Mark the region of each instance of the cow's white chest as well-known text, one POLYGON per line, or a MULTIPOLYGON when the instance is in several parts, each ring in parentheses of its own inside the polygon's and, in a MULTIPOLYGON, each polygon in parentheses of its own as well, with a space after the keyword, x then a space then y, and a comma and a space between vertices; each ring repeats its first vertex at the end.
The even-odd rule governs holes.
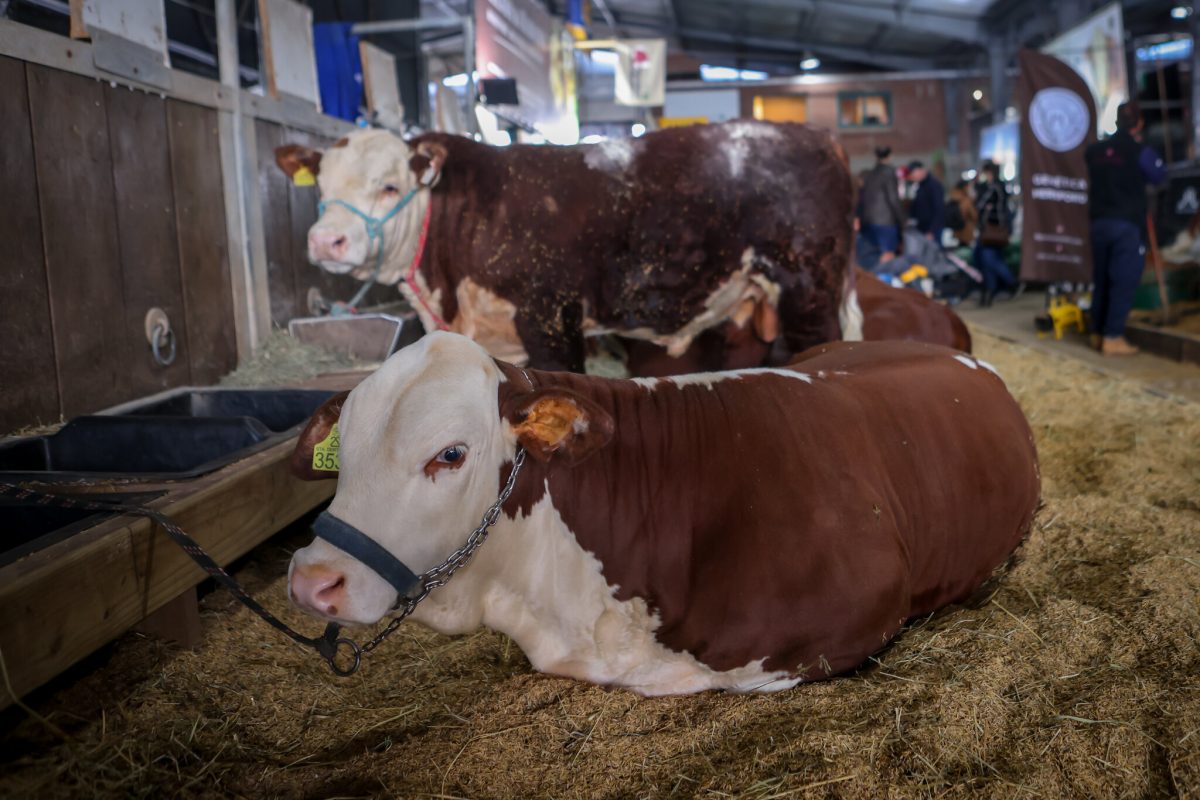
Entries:
POLYGON ((601 684, 624 686, 644 695, 682 694, 712 689, 740 691, 774 691, 794 686, 800 679, 762 670, 762 657, 731 671, 717 672, 698 662, 691 654, 670 651, 654 639, 659 622, 641 598, 621 602, 602 574, 600 562, 582 548, 554 507, 548 491, 526 517, 515 520, 501 519, 475 564, 454 584, 431 596, 415 617, 435 629, 451 632, 470 630, 481 623, 512 636, 537 670, 601 684))

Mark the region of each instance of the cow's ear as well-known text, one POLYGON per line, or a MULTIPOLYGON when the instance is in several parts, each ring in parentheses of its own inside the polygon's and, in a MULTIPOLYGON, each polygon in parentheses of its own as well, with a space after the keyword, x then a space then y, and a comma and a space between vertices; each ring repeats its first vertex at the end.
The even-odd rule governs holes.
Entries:
POLYGON ((293 178, 302 168, 307 170, 313 177, 318 174, 323 153, 319 150, 315 150, 298 144, 288 144, 275 149, 275 159, 278 166, 289 178, 293 178))
POLYGON ((511 420, 518 442, 533 457, 545 463, 556 457, 571 465, 577 464, 608 443, 613 435, 614 424, 611 416, 591 400, 572 392, 560 389, 544 389, 514 398, 510 413, 505 415, 511 420))
POLYGON ((323 403, 313 415, 300 436, 290 462, 290 469, 295 476, 303 480, 316 480, 337 478, 340 465, 340 434, 337 427, 343 405, 350 392, 346 391, 335 395, 323 403))
POLYGON ((424 185, 430 187, 436 184, 440 176, 448 154, 446 147, 438 142, 424 141, 418 144, 414 154, 410 161, 410 166, 417 175, 419 181, 424 185))

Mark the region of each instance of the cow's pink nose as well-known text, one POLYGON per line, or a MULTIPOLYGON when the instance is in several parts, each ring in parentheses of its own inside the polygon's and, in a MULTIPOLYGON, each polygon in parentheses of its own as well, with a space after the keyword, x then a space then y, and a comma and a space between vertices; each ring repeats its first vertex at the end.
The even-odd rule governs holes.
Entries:
POLYGON ((348 240, 346 236, 335 231, 325 230, 315 230, 310 232, 308 240, 310 255, 313 260, 330 261, 341 261, 345 255, 348 247, 348 240))
POLYGON ((298 566, 293 569, 290 584, 290 590, 293 602, 302 608, 331 617, 337 617, 339 604, 344 604, 345 594, 345 577, 342 573, 320 566, 298 566))

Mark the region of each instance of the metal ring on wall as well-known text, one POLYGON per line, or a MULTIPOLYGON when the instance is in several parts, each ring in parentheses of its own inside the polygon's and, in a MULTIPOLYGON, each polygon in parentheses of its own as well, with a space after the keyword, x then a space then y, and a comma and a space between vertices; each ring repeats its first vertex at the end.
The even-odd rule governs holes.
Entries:
POLYGON ((153 357, 158 364, 165 367, 171 365, 176 359, 176 338, 170 328, 164 325, 157 325, 154 330, 151 342, 153 357), (165 358, 161 352, 164 337, 170 348, 165 358))

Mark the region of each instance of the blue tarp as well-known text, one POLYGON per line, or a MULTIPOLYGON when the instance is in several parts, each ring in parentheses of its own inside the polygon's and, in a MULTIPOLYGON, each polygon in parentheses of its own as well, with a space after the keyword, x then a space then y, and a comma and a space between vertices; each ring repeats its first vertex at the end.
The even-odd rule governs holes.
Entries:
POLYGON ((321 102, 324 113, 353 122, 358 117, 363 101, 363 89, 362 70, 359 53, 359 38, 351 33, 352 23, 320 23, 314 25, 314 42, 318 80, 321 102))

